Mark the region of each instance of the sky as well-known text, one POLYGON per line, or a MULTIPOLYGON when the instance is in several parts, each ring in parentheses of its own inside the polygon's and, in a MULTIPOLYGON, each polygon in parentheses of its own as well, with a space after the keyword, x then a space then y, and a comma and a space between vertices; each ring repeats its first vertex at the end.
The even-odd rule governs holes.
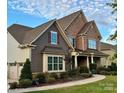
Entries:
POLYGON ((57 19, 65 16, 76 11, 81 10, 83 11, 85 15, 88 20, 88 21, 95 20, 95 21, 102 36, 102 41, 105 42, 113 44, 117 44, 116 43, 115 41, 108 41, 107 38, 108 38, 110 34, 114 33, 116 24, 116 22, 114 19, 116 18, 116 14, 112 15, 111 13, 113 9, 105 4, 111 2, 111 0, 8 0, 7 11, 7 25, 9 26, 15 23, 25 25, 31 27, 35 27, 44 23, 52 19, 57 19))

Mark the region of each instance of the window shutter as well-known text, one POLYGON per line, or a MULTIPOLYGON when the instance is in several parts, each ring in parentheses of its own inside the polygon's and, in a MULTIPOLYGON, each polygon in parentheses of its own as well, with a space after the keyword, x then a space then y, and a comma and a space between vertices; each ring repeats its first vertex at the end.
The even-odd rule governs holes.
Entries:
POLYGON ((51 32, 49 30, 48 37, 48 43, 52 42, 51 41, 51 32))
POLYGON ((57 42, 59 45, 59 33, 57 33, 57 42))

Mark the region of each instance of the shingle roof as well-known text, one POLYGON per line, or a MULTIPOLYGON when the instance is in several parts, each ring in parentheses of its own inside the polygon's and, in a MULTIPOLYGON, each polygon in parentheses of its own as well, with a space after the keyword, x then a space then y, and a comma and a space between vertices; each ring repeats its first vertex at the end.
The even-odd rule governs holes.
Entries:
MULTIPOLYGON (((16 24, 15 24, 8 28, 8 32, 21 44, 29 44, 39 36, 42 31, 46 30, 46 28, 48 28, 50 24, 51 24, 55 21, 56 21, 56 20, 50 20, 52 21, 50 21, 39 26, 34 28, 24 26, 16 24)), ((71 14, 60 19, 59 20, 58 18, 57 23, 59 23, 59 24, 63 30, 69 25, 70 25, 75 18, 80 14, 82 14, 84 17, 85 20, 85 16, 84 16, 82 11, 81 10, 76 12, 75 12, 71 14)), ((82 33, 86 31, 86 30, 90 25, 90 23, 91 25, 93 21, 87 22, 87 21, 86 19, 87 24, 86 22, 85 24, 82 28, 82 30, 78 33, 82 33)))
POLYGON ((87 30, 88 30, 88 29, 92 23, 92 21, 86 23, 85 24, 79 32, 78 34, 82 34, 83 33, 87 30))
POLYGON ((66 54, 68 52, 64 50, 60 47, 56 46, 45 46, 43 50, 41 50, 41 52, 50 53, 57 53, 60 54, 58 53, 62 54, 66 54))
MULTIPOLYGON (((54 21, 56 20, 52 20, 48 22, 41 25, 37 27, 33 28, 28 27, 17 24, 15 24, 8 28, 8 33, 9 31, 11 35, 21 44, 29 44, 30 43, 43 31, 54 21)), ((69 15, 57 20, 57 21, 61 27, 63 29, 64 29, 78 16, 81 12, 81 10, 78 11, 73 13, 69 15)))
POLYGON ((65 30, 66 27, 78 16, 81 12, 81 10, 78 11, 64 17, 60 19, 58 19, 58 23, 59 23, 63 30, 65 30))
POLYGON ((14 24, 9 27, 7 28, 9 29, 7 29, 10 34, 20 43, 23 43, 23 40, 25 35, 29 30, 33 29, 33 28, 21 25, 18 24, 14 24))
POLYGON ((26 33, 23 41, 23 44, 30 43, 38 36, 40 36, 38 35, 48 27, 50 26, 48 25, 50 25, 56 20, 52 20, 48 22, 39 26, 34 28, 35 29, 30 30, 29 33, 26 33))
POLYGON ((41 25, 34 28, 32 28, 24 26, 17 24, 15 24, 11 26, 8 28, 8 32, 21 44, 28 44, 32 42, 37 36, 49 26, 54 20, 52 20, 46 23, 41 25))
POLYGON ((109 50, 113 49, 113 50, 117 51, 117 45, 108 44, 108 43, 101 42, 100 47, 101 47, 101 51, 105 50, 109 50))
POLYGON ((97 50, 93 49, 88 49, 84 51, 82 50, 76 49, 77 53, 78 51, 80 55, 91 55, 92 52, 94 56, 95 57, 104 56, 108 56, 108 55, 97 50), (82 53, 79 52, 83 51, 82 52, 82 53))
POLYGON ((99 32, 94 20, 92 21, 90 21, 86 23, 85 24, 79 32, 78 34, 85 34, 88 30, 89 32, 89 28, 92 26, 94 26, 95 27, 98 34, 99 34, 100 38, 102 38, 100 33, 99 32))

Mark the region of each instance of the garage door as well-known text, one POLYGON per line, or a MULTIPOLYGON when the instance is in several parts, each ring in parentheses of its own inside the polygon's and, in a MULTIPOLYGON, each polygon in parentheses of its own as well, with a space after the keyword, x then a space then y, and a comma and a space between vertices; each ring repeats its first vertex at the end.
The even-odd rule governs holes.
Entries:
POLYGON ((13 80, 18 80, 21 73, 21 69, 24 67, 21 65, 13 64, 9 64, 8 67, 8 79, 13 80))

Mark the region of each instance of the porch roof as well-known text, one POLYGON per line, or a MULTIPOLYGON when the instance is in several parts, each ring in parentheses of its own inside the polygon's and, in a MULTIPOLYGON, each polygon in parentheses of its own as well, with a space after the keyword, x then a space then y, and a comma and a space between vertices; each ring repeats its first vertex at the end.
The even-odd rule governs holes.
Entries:
POLYGON ((46 46, 42 49, 44 50, 41 50, 41 53, 45 53, 58 54, 66 54, 68 52, 64 50, 60 47, 56 46, 46 46))
POLYGON ((88 49, 84 51, 82 50, 76 49, 76 50, 79 54, 79 56, 88 56, 92 54, 95 56, 93 57, 104 57, 109 56, 107 54, 103 53, 100 51, 93 49, 88 49))

